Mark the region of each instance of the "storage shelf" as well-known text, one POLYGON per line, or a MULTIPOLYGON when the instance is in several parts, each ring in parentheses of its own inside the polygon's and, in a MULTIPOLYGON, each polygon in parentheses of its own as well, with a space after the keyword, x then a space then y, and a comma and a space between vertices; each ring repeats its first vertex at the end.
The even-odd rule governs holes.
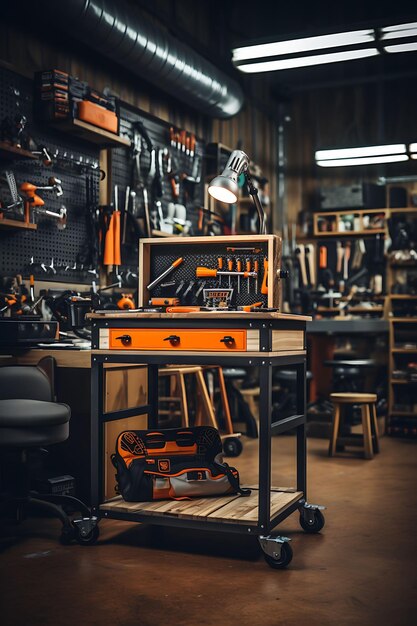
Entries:
POLYGON ((417 323, 417 318, 415 317, 390 317, 389 320, 390 322, 397 323, 417 323))
POLYGON ((15 229, 20 229, 35 230, 38 228, 37 224, 30 223, 17 220, 8 219, 4 218, 0 218, 0 228, 15 229))
MULTIPOLYGON (((187 519, 210 522, 217 522, 247 525, 256 525, 258 518, 258 499, 259 492, 258 487, 251 487, 251 494, 244 498, 234 495, 217 497, 195 498, 185 501, 162 500, 151 502, 125 502, 120 495, 100 505, 100 511, 104 512, 127 513, 142 519, 172 518, 187 519)), ((277 488, 271 487, 271 505, 270 516, 271 520, 303 497, 303 493, 292 488, 277 488)))
POLYGON ((167 232, 155 229, 152 229, 151 234, 152 237, 180 237, 181 235, 171 233, 167 233, 167 232))
POLYGON ((405 294, 397 294, 399 295, 393 294, 395 295, 389 295, 388 297, 391 299, 402 300, 413 299, 417 299, 417 295, 405 294))
POLYGON ((346 236, 350 237, 357 236, 369 236, 377 234, 385 234, 387 230, 383 229, 368 229, 370 230, 345 231, 325 232, 317 231, 316 235, 318 238, 325 237, 337 237, 346 236))
POLYGON ((20 148, 11 145, 6 142, 0 141, 0 158, 4 158, 13 159, 17 158, 37 160, 37 156, 33 155, 30 151, 20 148))
POLYGON ((392 416, 409 417, 416 417, 416 412, 412 411, 400 411, 393 409, 392 409, 390 414, 392 418, 392 416))
POLYGON ((75 118, 68 120, 63 120, 59 122, 54 122, 49 124, 58 130, 75 135, 92 143, 98 144, 104 147, 121 146, 130 147, 131 143, 129 139, 120 136, 88 123, 75 118))
POLYGON ((394 384, 409 385, 417 384, 417 381, 406 380, 400 379, 394 379, 390 381, 390 384, 394 384))
POLYGON ((393 348, 392 351, 394 353, 406 353, 404 354, 411 353, 417 353, 417 348, 411 349, 407 349, 393 348))

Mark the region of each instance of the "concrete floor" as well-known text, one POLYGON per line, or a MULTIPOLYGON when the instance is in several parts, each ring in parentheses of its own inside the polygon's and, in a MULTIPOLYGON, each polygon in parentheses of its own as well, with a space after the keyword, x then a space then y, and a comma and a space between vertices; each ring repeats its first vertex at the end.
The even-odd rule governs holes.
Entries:
MULTIPOLYGON (((369 462, 353 456, 328 459, 326 440, 309 439, 309 501, 327 506, 325 527, 320 535, 307 535, 300 528, 297 514, 293 514, 278 528, 292 539, 294 558, 287 570, 274 570, 267 566, 253 538, 165 529, 161 531, 135 524, 105 520, 100 523, 100 540, 94 547, 62 546, 58 543, 59 523, 53 520, 30 519, 16 529, 17 538, 4 531, 0 546, 0 621, 3 626, 88 626, 96 624, 118 626, 188 626, 224 624, 228 626, 326 625, 407 626, 416 623, 417 599, 417 545, 415 528, 417 459, 415 442, 384 437, 380 455, 369 462)), ((273 438, 273 485, 294 485, 294 437, 273 438)), ((244 479, 253 483, 256 465, 257 441, 245 440, 243 454, 234 461, 244 479)))

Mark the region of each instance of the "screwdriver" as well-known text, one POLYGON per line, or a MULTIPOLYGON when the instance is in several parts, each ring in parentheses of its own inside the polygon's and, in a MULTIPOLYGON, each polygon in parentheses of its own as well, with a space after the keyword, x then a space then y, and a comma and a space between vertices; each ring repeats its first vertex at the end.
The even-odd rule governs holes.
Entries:
POLYGON ((263 263, 263 279, 261 287, 261 293, 265 295, 268 294, 268 261, 265 257, 263 263))
POLYGON ((150 290, 154 288, 157 285, 172 271, 182 263, 184 259, 181 257, 177 259, 165 270, 165 271, 147 286, 147 289, 150 290))
POLYGON ((256 272, 255 285, 255 293, 258 293, 258 282, 259 264, 259 260, 257 259, 255 259, 254 264, 254 271, 256 272))
POLYGON ((233 259, 228 257, 227 262, 229 274, 228 285, 229 283, 229 289, 231 286, 231 277, 230 272, 234 271, 233 270, 233 259))
POLYGON ((216 269, 213 269, 205 267, 200 266, 196 268, 196 275, 198 278, 207 277, 214 277, 222 275, 229 276, 230 279, 232 275, 233 276, 242 276, 245 278, 256 278, 256 272, 243 272, 231 271, 233 272, 225 271, 220 272, 216 269))
MULTIPOLYGON (((223 259, 220 255, 220 257, 218 257, 218 269, 221 271, 223 268, 223 259)), ((219 276, 219 286, 221 286, 222 282, 221 276, 219 276)))
MULTIPOLYGON (((236 260, 237 272, 242 272, 242 262, 240 258, 239 258, 236 260)), ((239 273, 237 278, 238 284, 238 292, 240 295, 240 275, 239 273)))
MULTIPOLYGON (((246 258, 246 270, 249 274, 251 271, 251 262, 250 258, 246 258)), ((248 277, 247 282, 247 292, 249 295, 250 291, 250 280, 248 277)))

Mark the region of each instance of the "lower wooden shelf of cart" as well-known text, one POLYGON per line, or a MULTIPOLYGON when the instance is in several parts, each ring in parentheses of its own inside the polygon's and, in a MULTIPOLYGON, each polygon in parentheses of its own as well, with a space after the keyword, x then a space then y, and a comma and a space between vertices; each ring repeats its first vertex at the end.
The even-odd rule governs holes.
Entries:
MULTIPOLYGON (((216 497, 196 498, 181 501, 171 500, 160 500, 152 502, 126 502, 120 495, 100 505, 100 511, 104 513, 108 511, 115 515, 129 513, 133 519, 136 513, 140 517, 175 517, 183 519, 199 519, 208 522, 217 522, 256 525, 258 520, 258 497, 259 491, 258 487, 249 486, 252 491, 250 496, 244 497, 236 495, 216 497)), ((293 488, 277 487, 271 487, 271 495, 270 518, 272 519, 303 497, 303 493, 293 488)))

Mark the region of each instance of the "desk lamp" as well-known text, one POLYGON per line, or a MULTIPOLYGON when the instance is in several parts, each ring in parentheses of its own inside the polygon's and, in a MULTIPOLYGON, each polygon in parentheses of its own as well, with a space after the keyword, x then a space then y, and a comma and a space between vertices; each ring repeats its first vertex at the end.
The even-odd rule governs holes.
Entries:
POLYGON ((238 193, 238 177, 243 174, 249 191, 257 211, 259 219, 259 234, 267 234, 266 223, 266 216, 263 208, 258 196, 258 191, 252 182, 249 172, 249 157, 242 150, 234 150, 231 154, 221 175, 214 178, 211 182, 208 188, 209 194, 217 200, 229 204, 237 203, 238 193))

